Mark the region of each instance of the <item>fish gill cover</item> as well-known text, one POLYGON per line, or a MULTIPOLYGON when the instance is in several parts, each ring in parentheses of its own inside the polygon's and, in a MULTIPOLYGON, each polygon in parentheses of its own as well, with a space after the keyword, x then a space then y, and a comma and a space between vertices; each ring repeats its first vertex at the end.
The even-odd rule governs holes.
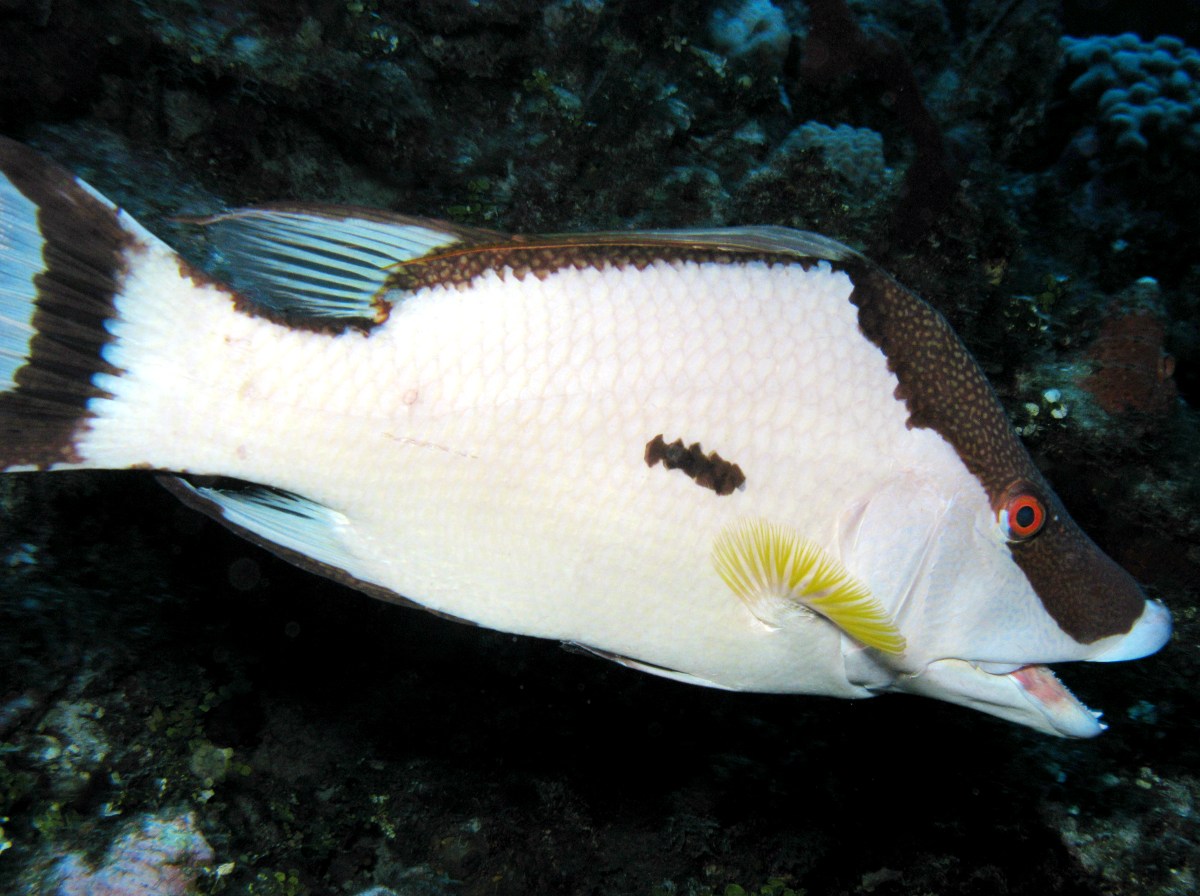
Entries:
POLYGON ((1200 579, 1200 483, 1196 418, 1200 259, 1193 226, 1200 184, 1195 163, 1196 22, 1114 4, 882 2, 521 2, 109 2, 18 0, 0 4, 0 130, 60 160, 202 263, 207 247, 169 217, 279 199, 386 207, 514 232, 779 223, 830 233, 864 250, 944 312, 983 364, 1015 424, 1083 528, 1177 614, 1176 645, 1142 664, 1068 673, 1083 697, 1109 708, 1110 736, 1084 745, 1053 742, 936 704, 900 699, 870 706, 694 691, 562 654, 557 648, 394 610, 292 570, 179 507, 147 479, 112 474, 0 479, 0 892, 62 895, 87 885, 122 894, 147 881, 180 893, 262 894, 387 893, 1177 893, 1196 887, 1198 746, 1196 584, 1200 579))

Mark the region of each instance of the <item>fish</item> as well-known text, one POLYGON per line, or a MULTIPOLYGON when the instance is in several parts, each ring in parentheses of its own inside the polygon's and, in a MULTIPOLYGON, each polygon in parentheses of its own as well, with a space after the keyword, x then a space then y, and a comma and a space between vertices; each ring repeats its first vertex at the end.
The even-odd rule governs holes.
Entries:
POLYGON ((500 631, 549 639, 667 679, 726 690, 865 698, 892 692, 933 697, 1062 737, 1093 737, 1106 726, 1046 668, 1050 663, 1130 661, 1157 652, 1171 637, 1171 614, 1080 529, 1028 455, 979 366, 939 312, 855 250, 820 234, 774 226, 519 236, 364 208, 284 204, 221 211, 195 221, 215 247, 212 266, 191 264, 89 185, 26 145, 0 139, 0 473, 113 468, 152 471, 184 502, 290 562, 376 597, 500 631))

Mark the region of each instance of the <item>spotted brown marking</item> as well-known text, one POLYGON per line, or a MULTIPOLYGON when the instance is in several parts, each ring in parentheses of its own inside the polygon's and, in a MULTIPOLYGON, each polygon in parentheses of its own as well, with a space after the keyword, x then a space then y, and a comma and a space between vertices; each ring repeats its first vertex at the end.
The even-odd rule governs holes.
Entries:
POLYGON ((729 264, 755 261, 769 264, 799 264, 806 269, 816 260, 798 258, 779 253, 683 245, 641 240, 634 234, 623 242, 618 235, 607 235, 593 243, 585 238, 512 238, 509 242, 472 245, 457 245, 397 265, 383 290, 414 291, 425 287, 450 285, 462 289, 487 272, 496 272, 522 280, 531 275, 541 280, 558 271, 608 268, 641 270, 658 261, 729 264))
POLYGON ((0 169, 17 191, 36 207, 43 270, 31 278, 34 310, 30 322, 34 330, 26 363, 15 371, 12 388, 0 393, 0 470, 19 465, 46 468, 54 464, 80 462, 76 440, 87 425, 89 400, 108 395, 92 384, 97 373, 117 374, 122 372, 103 359, 102 350, 112 339, 102 323, 115 315, 114 302, 126 275, 130 257, 141 249, 134 237, 120 226, 116 210, 83 188, 71 173, 47 162, 30 149, 12 141, 0 139, 0 169))
POLYGON ((898 381, 894 396, 908 408, 908 427, 934 430, 953 446, 969 471, 981 482, 997 512, 1012 484, 1026 480, 1043 499, 1048 520, 1037 536, 1008 546, 1049 614, 1064 631, 1082 644, 1128 632, 1143 611, 1145 597, 1134 579, 1101 551, 1072 520, 1044 480, 1011 427, 996 396, 981 370, 940 313, 868 262, 856 261, 841 265, 854 285, 850 300, 857 308, 861 332, 882 351, 898 381))
POLYGON ((720 457, 716 450, 705 455, 698 441, 686 447, 680 438, 669 444, 664 441, 663 435, 659 434, 647 443, 644 455, 647 465, 653 467, 661 462, 667 470, 679 469, 701 486, 712 489, 719 496, 728 496, 745 483, 746 477, 739 466, 720 457))

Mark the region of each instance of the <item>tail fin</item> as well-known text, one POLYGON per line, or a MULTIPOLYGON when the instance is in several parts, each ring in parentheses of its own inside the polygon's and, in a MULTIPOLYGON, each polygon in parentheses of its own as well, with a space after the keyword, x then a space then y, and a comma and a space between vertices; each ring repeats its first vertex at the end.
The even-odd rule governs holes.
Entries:
MULTIPOLYGON (((278 381, 272 359, 256 355, 251 330, 266 343, 282 347, 289 332, 335 336, 349 329, 368 331, 387 319, 394 267, 462 241, 489 242, 501 235, 438 226, 433 222, 373 211, 299 206, 241 210, 196 223, 216 224, 217 243, 226 249, 232 273, 250 292, 252 299, 192 268, 168 246, 78 178, 24 146, 0 137, 0 472, 71 467, 115 468, 136 467, 199 473, 225 457, 214 441, 215 419, 237 402, 229 398, 254 375, 278 381)), ((234 423, 253 429, 257 421, 240 417, 234 423)))
POLYGON ((82 462, 76 447, 80 430, 87 426, 89 400, 104 394, 95 384, 97 374, 116 371, 102 357, 109 336, 104 324, 114 313, 114 298, 120 286, 127 248, 137 236, 126 228, 117 208, 65 170, 18 143, 0 137, 0 470, 41 469, 82 462))
MULTIPOLYGON (((117 438, 100 438, 101 409, 110 416, 131 402, 114 391, 126 380, 128 321, 120 310, 157 295, 150 316, 136 307, 132 311, 148 318, 151 332, 186 332, 186 294, 196 294, 198 277, 168 246, 76 176, 19 143, 0 137, 0 471, 61 469, 74 467, 115 468, 145 465, 136 426, 117 438)), ((161 360, 166 347, 154 345, 150 361, 161 360)))

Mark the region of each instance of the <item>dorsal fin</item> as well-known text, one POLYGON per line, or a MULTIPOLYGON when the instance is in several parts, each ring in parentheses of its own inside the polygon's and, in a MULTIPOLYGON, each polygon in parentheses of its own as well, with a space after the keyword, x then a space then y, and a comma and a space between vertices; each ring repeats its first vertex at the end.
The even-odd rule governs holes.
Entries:
POLYGON ((860 254, 845 244, 817 233, 778 226, 747 226, 739 227, 675 230, 605 231, 596 233, 548 235, 529 238, 523 247, 535 247, 540 244, 558 244, 632 246, 701 250, 706 249, 738 253, 793 256, 799 258, 835 261, 862 260, 860 254))
POLYGON ((539 250, 606 247, 640 249, 662 249, 664 255, 682 251, 711 251, 735 254, 789 256, 799 259, 864 262, 864 258, 855 250, 838 241, 817 233, 776 226, 742 227, 677 230, 645 230, 513 235, 483 231, 472 231, 466 238, 409 260, 425 262, 480 253, 497 253, 539 250))
POLYGON ((438 221, 350 207, 303 205, 284 205, 243 209, 190 222, 209 226, 218 252, 217 265, 239 292, 261 307, 290 317, 372 324, 385 320, 392 304, 383 297, 399 283, 393 275, 404 265, 450 260, 487 252, 503 260, 507 252, 597 247, 661 249, 666 256, 673 251, 709 251, 841 261, 860 258, 853 249, 819 234, 780 227, 752 227, 682 230, 658 230, 519 236, 462 227, 438 221))
POLYGON ((311 319, 382 322, 388 309, 381 299, 389 276, 396 266, 439 250, 475 242, 503 240, 502 235, 459 227, 442 222, 351 207, 306 205, 282 205, 238 210, 188 222, 208 226, 219 256, 215 261, 236 289, 256 304, 279 314, 311 319))

